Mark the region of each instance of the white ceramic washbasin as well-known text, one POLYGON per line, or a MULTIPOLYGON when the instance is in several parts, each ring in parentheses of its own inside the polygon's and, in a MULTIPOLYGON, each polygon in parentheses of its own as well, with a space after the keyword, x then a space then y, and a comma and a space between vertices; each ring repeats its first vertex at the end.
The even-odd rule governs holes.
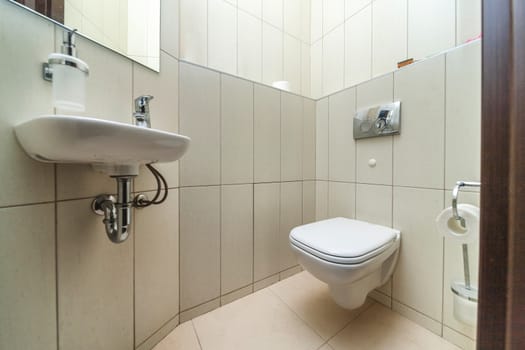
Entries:
POLYGON ((170 162, 178 160, 186 151, 191 140, 186 136, 154 129, 139 127, 134 125, 86 117, 59 115, 45 115, 20 124, 15 127, 15 134, 20 144, 29 156, 38 161, 56 163, 81 163, 92 164, 95 169, 113 176, 122 175, 138 175, 139 165, 156 162, 170 162))

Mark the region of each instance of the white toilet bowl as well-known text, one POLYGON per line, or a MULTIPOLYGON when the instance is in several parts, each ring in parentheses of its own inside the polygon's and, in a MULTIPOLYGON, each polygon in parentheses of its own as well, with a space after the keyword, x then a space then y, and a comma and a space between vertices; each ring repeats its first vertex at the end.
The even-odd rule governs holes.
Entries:
POLYGON ((363 304, 369 292, 387 282, 393 272, 397 260, 400 242, 400 231, 386 227, 344 218, 335 218, 297 227, 292 230, 289 237, 291 246, 298 258, 300 264, 315 277, 329 285, 331 295, 337 304, 344 308, 355 309, 363 304))

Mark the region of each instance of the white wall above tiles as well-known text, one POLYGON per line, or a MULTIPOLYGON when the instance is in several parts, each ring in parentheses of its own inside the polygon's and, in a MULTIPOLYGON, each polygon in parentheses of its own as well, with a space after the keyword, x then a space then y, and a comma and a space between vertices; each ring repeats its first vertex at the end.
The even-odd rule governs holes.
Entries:
POLYGON ((276 81, 286 80, 290 82, 290 91, 306 96, 310 96, 310 68, 301 68, 310 64, 310 1, 296 0, 240 0, 236 1, 218 0, 181 0, 180 53, 181 59, 269 85, 276 81))
POLYGON ((344 0, 311 0, 311 75, 311 97, 319 98, 370 79, 395 70, 398 62, 408 58, 419 60, 462 44, 481 34, 481 0, 344 0))

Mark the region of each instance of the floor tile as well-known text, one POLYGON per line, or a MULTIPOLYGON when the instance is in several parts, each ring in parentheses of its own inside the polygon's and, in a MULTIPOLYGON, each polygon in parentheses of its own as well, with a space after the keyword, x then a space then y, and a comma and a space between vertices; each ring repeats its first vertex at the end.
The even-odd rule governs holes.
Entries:
POLYGON ((203 350, 239 349, 262 350, 270 349, 275 350, 300 350, 317 349, 323 344, 323 340, 316 334, 302 321, 276 296, 270 291, 265 289, 193 320, 203 350))
POLYGON ((386 349, 393 350, 400 349, 404 350, 417 349, 435 350, 455 349, 459 349, 441 338, 420 326, 381 305, 376 304, 353 321, 340 333, 329 342, 334 350, 351 350, 355 349, 372 350, 382 350, 386 349))
POLYGON ((340 307, 333 301, 329 293, 328 286, 314 277, 309 273, 305 271, 279 282, 269 288, 286 303, 291 309, 323 338, 326 340, 333 336, 347 325, 350 321, 358 316, 362 309, 352 310, 347 310, 340 307))

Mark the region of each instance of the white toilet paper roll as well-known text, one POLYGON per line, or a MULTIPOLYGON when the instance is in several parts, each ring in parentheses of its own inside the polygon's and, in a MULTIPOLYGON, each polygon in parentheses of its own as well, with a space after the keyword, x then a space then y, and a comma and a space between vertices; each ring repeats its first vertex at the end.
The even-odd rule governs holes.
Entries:
POLYGON ((465 219, 466 228, 463 228, 457 220, 453 216, 453 212, 451 207, 447 208, 440 213, 436 219, 437 228, 439 233, 443 235, 457 240, 463 243, 470 243, 478 240, 479 234, 479 208, 469 204, 458 204, 458 214, 465 219))

